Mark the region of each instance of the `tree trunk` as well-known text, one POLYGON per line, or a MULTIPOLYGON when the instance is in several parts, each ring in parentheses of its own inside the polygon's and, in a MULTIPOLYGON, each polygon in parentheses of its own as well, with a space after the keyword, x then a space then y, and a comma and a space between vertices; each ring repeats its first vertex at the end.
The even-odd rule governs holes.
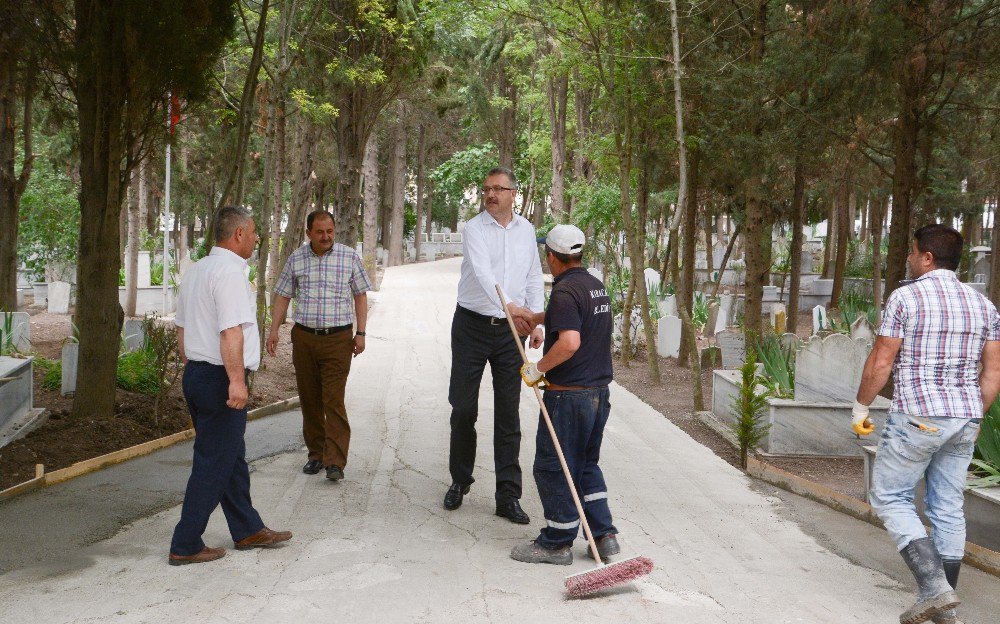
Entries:
POLYGON ((426 128, 422 123, 419 127, 416 160, 416 185, 415 214, 414 246, 415 254, 414 262, 420 259, 421 241, 423 233, 423 224, 424 192, 426 184, 425 176, 427 152, 426 141, 426 128))
POLYGON ((551 130, 551 145, 552 177, 550 194, 552 215, 557 223, 564 223, 568 221, 569 214, 565 200, 566 123, 568 96, 568 74, 563 74, 548 80, 548 99, 551 130))
POLYGON ((376 256, 378 220, 380 201, 380 186, 378 170, 378 146, 377 133, 370 133, 366 146, 363 173, 364 220, 363 243, 363 262, 371 282, 377 291, 379 287, 377 277, 377 254, 376 256))
POLYGON ((403 263, 403 237, 405 202, 406 172, 406 151, 407 135, 405 121, 405 108, 401 103, 399 107, 399 118, 393 130, 392 145, 392 152, 389 165, 392 171, 392 182, 391 189, 387 190, 391 204, 388 244, 389 254, 389 266, 396 266, 403 263))
POLYGON ((286 102, 284 94, 284 87, 276 82, 273 95, 276 99, 274 108, 275 122, 275 131, 273 155, 274 163, 274 202, 271 220, 269 224, 270 250, 271 259, 268 264, 266 281, 260 280, 261 285, 266 283, 267 291, 272 290, 277 278, 278 264, 277 260, 280 256, 281 226, 285 212, 284 189, 287 176, 286 166, 287 158, 287 133, 286 102))
POLYGON ((119 60, 124 56, 122 26, 116 14, 120 9, 114 6, 77 0, 75 4, 76 36, 76 94, 80 148, 80 224, 77 275, 78 299, 87 305, 77 305, 75 317, 80 337, 80 361, 88 364, 80 367, 72 414, 75 419, 111 415, 114 411, 116 392, 116 366, 123 312, 118 300, 119 248, 119 220, 123 191, 121 166, 128 146, 123 135, 122 122, 125 112, 125 93, 122 86, 127 84, 126 68, 119 60))
MULTIPOLYGON (((713 232, 713 223, 710 206, 707 203, 703 208, 702 214, 704 220, 702 224, 705 238, 706 260, 707 277, 710 281, 714 272, 713 241, 712 242, 713 232)), ((692 192, 693 195, 698 194, 695 188, 692 192)))
POLYGON ((32 126, 33 86, 29 79, 22 84, 23 103, 22 142, 24 157, 20 174, 16 172, 15 162, 17 126, 15 119, 17 114, 16 95, 18 81, 16 75, 18 55, 7 49, 0 57, 0 311, 15 311, 17 307, 17 244, 19 224, 19 201, 26 187, 31 173, 34 157, 31 138, 32 126))
POLYGON ((518 93, 516 84, 509 77, 506 67, 500 67, 498 90, 500 96, 508 100, 509 104, 502 107, 499 112, 500 166, 514 170, 514 154, 516 150, 516 118, 518 93))
POLYGON ((717 296, 721 284, 725 269, 727 268, 729 260, 738 238, 741 232, 742 225, 738 223, 734 231, 731 235, 721 262, 719 272, 718 279, 715 283, 712 295, 713 298, 717 296))
POLYGON ((280 273, 292 252, 301 245, 304 239, 305 222, 315 177, 313 171, 319 134, 319 129, 311 120, 302 119, 297 134, 297 139, 295 168, 288 222, 282 240, 277 270, 280 273))
POLYGON ((803 228, 805 220, 805 182, 804 167, 800 156, 796 155, 795 159, 793 177, 793 193, 791 209, 791 221, 792 237, 789 250, 790 258, 790 279, 786 326, 789 333, 796 333, 797 327, 801 281, 803 241, 803 228))
POLYGON ((873 261, 873 303, 877 318, 881 318, 882 290, 881 283, 882 279, 881 258, 882 226, 885 207, 885 200, 878 198, 871 201, 869 221, 871 232, 871 238, 873 261))
POLYGON ((850 224, 850 198, 852 194, 851 188, 852 178, 849 163, 845 168, 836 204, 837 228, 837 246, 831 300, 829 306, 833 308, 840 308, 840 301, 844 287, 846 264, 851 237, 850 224))
MULTIPOLYGON (((693 316, 693 301, 695 286, 695 256, 698 230, 697 215, 697 192, 700 152, 697 148, 691 148, 690 165, 687 170, 688 179, 687 184, 687 196, 684 208, 683 238, 678 240, 681 245, 682 255, 681 263, 682 269, 681 281, 677 291, 679 295, 677 302, 679 307, 684 306, 689 316, 693 316)), ((678 362, 680 366, 688 366, 689 343, 695 339, 692 325, 692 332, 687 331, 686 326, 682 334, 678 362)))
POLYGON ((361 167, 368 136, 371 132, 365 132, 358 122, 350 121, 351 111, 342 111, 337 120, 338 170, 336 210, 335 215, 337 241, 352 248, 356 246, 359 236, 359 213, 361 198, 360 182, 361 178, 361 167))
POLYGON ((140 197, 143 190, 140 180, 143 170, 141 165, 133 168, 131 175, 131 182, 128 195, 126 262, 125 282, 126 290, 126 302, 124 308, 125 317, 136 317, 138 264, 140 240, 140 197))
POLYGON ((822 275, 822 279, 831 279, 833 270, 837 238, 837 233, 836 202, 831 200, 827 212, 827 234, 824 249, 824 261, 822 275))
POLYGON ((257 326, 262 356, 269 324, 266 320, 268 307, 267 286, 267 268, 271 245, 269 231, 274 205, 274 196, 272 192, 272 185, 275 181, 277 166, 275 161, 279 158, 276 139, 278 95, 272 84, 267 104, 269 111, 264 144, 264 162, 263 183, 259 222, 265 225, 264 235, 260 237, 257 259, 256 277, 257 326))

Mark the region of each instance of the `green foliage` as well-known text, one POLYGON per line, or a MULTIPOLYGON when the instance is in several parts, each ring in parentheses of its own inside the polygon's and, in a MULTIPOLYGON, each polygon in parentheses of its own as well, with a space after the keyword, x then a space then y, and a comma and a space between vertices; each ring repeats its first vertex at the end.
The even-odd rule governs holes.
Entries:
POLYGON ((841 295, 839 303, 840 319, 829 315, 825 320, 826 327, 835 332, 849 334, 851 326, 856 322, 858 318, 865 317, 873 328, 878 326, 878 315, 874 305, 873 297, 865 293, 861 288, 855 287, 851 288, 845 288, 841 295))
POLYGON ((974 466, 986 475, 969 483, 969 487, 985 487, 995 485, 1000 485, 1000 399, 996 399, 984 416, 976 446, 976 458, 973 462, 974 466))
POLYGON ((764 372, 764 384, 770 396, 781 398, 793 398, 795 370, 794 352, 790 349, 786 349, 779 338, 773 334, 761 335, 755 342, 753 349, 757 358, 763 366, 764 372))
POLYGON ((439 215, 439 207, 442 212, 449 212, 454 209, 459 210, 459 214, 478 211, 479 205, 478 195, 473 195, 471 202, 468 194, 480 186, 491 168, 495 166, 499 155, 495 144, 487 143, 474 145, 453 154, 444 162, 433 170, 429 176, 434 189, 434 202, 435 216, 439 215))
POLYGON ((766 408, 766 394, 757 394, 756 387, 761 384, 761 379, 756 370, 757 364, 754 349, 749 349, 745 362, 741 369, 741 386, 732 407, 735 421, 731 426, 739 445, 740 463, 742 468, 746 470, 749 451, 758 445, 768 433, 771 425, 761 422, 766 408))
POLYGON ((77 256, 77 246, 80 223, 80 211, 75 184, 64 171, 46 162, 35 168, 24 193, 21 198, 17 248, 18 260, 28 268, 35 280, 43 279, 46 265, 58 263, 73 264, 77 256))
POLYGON ((181 366, 181 359, 179 355, 179 331, 173 323, 158 322, 157 316, 149 315, 143 319, 142 325, 145 338, 142 350, 148 353, 151 358, 151 365, 157 381, 154 406, 154 418, 158 421, 159 414, 163 396, 175 382, 180 372, 181 366))
MULTIPOLYGON (((845 277, 871 279, 874 274, 874 262, 873 247, 870 241, 862 242, 852 237, 849 241, 849 247, 845 272, 845 277)), ((888 252, 888 236, 881 241, 881 265, 882 275, 885 275, 885 265, 888 252)))
POLYGON ((151 350, 146 348, 141 349, 120 355, 117 364, 117 386, 127 391, 150 395, 156 395, 161 390, 161 384, 155 369, 155 356, 151 350))
POLYGON ((416 227, 417 217, 415 210, 409 203, 406 203, 404 211, 404 218, 403 237, 406 239, 413 235, 416 227))
POLYGON ((13 314, 0 310, 3 320, 0 324, 0 356, 8 356, 13 354, 16 350, 13 337, 13 314))
POLYGON ((701 293, 694 293, 692 309, 692 323, 696 330, 702 331, 707 323, 708 319, 709 305, 708 298, 701 293))
POLYGON ((43 356, 36 356, 33 362, 33 366, 43 372, 41 384, 44 389, 53 391, 61 389, 62 377, 61 360, 55 360, 49 359, 43 356))

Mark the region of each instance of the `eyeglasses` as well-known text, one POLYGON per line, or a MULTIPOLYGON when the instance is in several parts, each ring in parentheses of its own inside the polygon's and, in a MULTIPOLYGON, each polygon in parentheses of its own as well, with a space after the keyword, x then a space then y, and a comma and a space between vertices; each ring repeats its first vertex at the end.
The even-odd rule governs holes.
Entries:
POLYGON ((498 186, 491 187, 484 187, 479 189, 480 193, 484 196, 488 195, 492 192, 498 194, 504 191, 515 191, 515 188, 498 186))

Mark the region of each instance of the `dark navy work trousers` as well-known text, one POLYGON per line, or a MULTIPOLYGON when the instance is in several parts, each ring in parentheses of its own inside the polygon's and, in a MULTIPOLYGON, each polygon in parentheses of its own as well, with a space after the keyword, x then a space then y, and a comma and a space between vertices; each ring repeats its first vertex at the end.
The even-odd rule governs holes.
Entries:
POLYGON ((245 444, 244 437, 247 420, 247 410, 227 407, 229 380, 224 366, 190 360, 185 367, 182 386, 196 432, 192 471, 187 485, 180 519, 174 531, 170 552, 177 555, 194 555, 205 548, 202 537, 211 514, 221 504, 234 543, 252 535, 265 526, 251 503, 249 469, 245 459, 245 444))
MULTIPOLYGON (((587 521, 595 538, 616 533, 608 503, 607 489, 599 461, 604 430, 610 413, 609 390, 607 386, 578 390, 544 392, 544 401, 583 506, 587 521)), ((549 432, 543 418, 539 415, 533 473, 543 508, 546 524, 535 541, 546 548, 554 548, 572 544, 580 531, 580 519, 549 432)))

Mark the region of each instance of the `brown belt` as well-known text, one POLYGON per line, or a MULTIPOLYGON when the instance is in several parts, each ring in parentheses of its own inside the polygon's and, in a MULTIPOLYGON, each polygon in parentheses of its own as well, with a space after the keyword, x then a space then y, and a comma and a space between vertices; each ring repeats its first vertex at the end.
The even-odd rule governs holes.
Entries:
POLYGON ((544 388, 544 390, 557 391, 568 391, 585 390, 590 389, 590 387, 580 386, 562 386, 554 384, 547 384, 544 388))

